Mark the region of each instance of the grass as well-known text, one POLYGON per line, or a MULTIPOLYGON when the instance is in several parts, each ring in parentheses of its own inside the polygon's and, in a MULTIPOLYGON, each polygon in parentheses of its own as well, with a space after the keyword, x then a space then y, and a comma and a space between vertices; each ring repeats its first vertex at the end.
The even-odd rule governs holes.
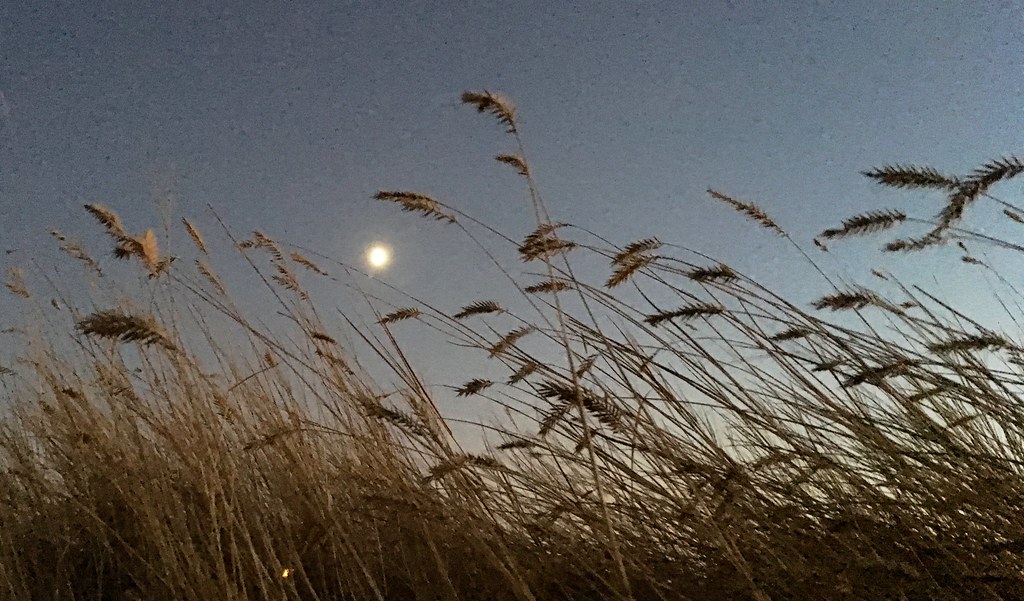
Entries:
MULTIPOLYGON (((79 301, 68 285, 45 285, 55 310, 50 311, 21 271, 11 271, 6 285, 39 319, 4 335, 21 334, 24 351, 0 371, 7 411, 0 432, 0 597, 12 599, 540 599, 1017 599, 1024 588, 1024 409, 1020 394, 1024 350, 1011 334, 989 330, 928 291, 886 278, 889 292, 840 286, 810 304, 787 300, 725 264, 654 238, 619 246, 583 228, 552 221, 523 151, 514 108, 501 95, 464 93, 463 101, 502 124, 515 149, 496 158, 524 179, 538 227, 519 241, 436 199, 415 192, 381 191, 375 197, 476 240, 484 231, 539 271, 527 281, 503 270, 521 293, 509 299, 471 299, 447 312, 407 296, 403 306, 373 301, 376 322, 366 326, 347 314, 328 317, 305 282, 345 283, 355 268, 256 232, 246 240, 222 229, 274 304, 253 316, 217 276, 200 226, 183 219, 195 262, 164 255, 152 230, 133 235, 112 209, 86 207, 111 240, 114 256, 137 266, 126 278, 57 231, 60 248, 81 264, 93 295, 79 301), (395 337, 398 328, 418 328, 477 351, 481 365, 452 386, 452 396, 475 398, 505 413, 486 448, 470 451, 395 337), (587 255, 609 262, 593 283, 573 267, 587 255)), ((1001 204, 1007 219, 1021 223, 1023 211, 989 194, 992 187, 1023 172, 1021 161, 1009 157, 957 178, 916 166, 888 166, 864 173, 884 186, 931 189, 947 199, 939 216, 917 220, 891 208, 849 218, 814 241, 821 249, 846 237, 883 234, 896 224, 924 226, 924 236, 888 242, 893 253, 968 241, 1018 252, 1022 247, 961 227, 968 206, 983 200, 1001 204)), ((721 202, 810 255, 761 207, 710 189, 708 202, 721 202)), ((481 259, 502 263, 481 243, 481 259)), ((968 253, 965 264, 988 266, 968 253)))

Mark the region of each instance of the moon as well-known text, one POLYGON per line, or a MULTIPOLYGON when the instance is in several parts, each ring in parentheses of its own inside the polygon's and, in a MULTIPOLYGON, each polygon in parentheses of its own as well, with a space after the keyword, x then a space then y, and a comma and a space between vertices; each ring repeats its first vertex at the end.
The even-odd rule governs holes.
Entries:
POLYGON ((387 266, 391 260, 391 252, 390 248, 383 244, 378 243, 369 247, 366 252, 366 259, 369 265, 375 269, 381 269, 387 266))

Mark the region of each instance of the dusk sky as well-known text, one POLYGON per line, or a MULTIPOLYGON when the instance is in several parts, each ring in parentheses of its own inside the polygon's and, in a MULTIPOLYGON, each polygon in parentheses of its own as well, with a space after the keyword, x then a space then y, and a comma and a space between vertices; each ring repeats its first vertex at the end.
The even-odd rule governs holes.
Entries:
MULTIPOLYGON (((909 225, 889 236, 835 243, 828 255, 813 249, 812 236, 858 212, 893 207, 927 219, 941 209, 943 197, 881 188, 858 172, 889 163, 926 164, 956 175, 992 159, 1019 152, 1024 114, 1024 3, 1016 2, 389 2, 45 2, 16 0, 0 3, 0 248, 1 269, 55 258, 51 228, 75 234, 97 251, 110 246, 80 206, 97 202, 115 209, 132 229, 156 226, 153 181, 173 181, 176 214, 190 217, 209 237, 218 237, 209 202, 241 236, 257 227, 273 237, 307 246, 356 265, 367 245, 378 239, 394 247, 394 264, 379 277, 447 308, 488 296, 494 277, 471 244, 434 223, 372 199, 380 188, 425 192, 519 239, 534 227, 522 181, 492 157, 515 149, 498 124, 458 101, 463 90, 499 90, 517 105, 527 154, 553 218, 588 227, 620 244, 650 236, 707 252, 803 303, 829 291, 793 248, 706 195, 709 186, 763 208, 833 275, 870 283, 870 267, 897 268, 901 261, 877 249, 891 237, 923 234, 926 227, 909 225)), ((909 258, 909 276, 928 284, 934 271, 956 266, 959 255, 951 248, 909 258)), ((1015 234, 995 205, 977 205, 966 223, 991 234, 1015 234)), ((1011 203, 1020 200, 1020 187, 1013 182, 993 190, 1011 203)), ((1010 262, 1003 275, 1020 280, 1018 263, 1010 262)), ((967 289, 943 280, 954 294, 967 289)))

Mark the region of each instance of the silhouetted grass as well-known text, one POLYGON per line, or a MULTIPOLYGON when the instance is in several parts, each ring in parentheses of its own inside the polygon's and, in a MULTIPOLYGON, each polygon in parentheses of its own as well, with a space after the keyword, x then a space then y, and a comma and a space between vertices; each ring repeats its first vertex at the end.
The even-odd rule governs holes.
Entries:
MULTIPOLYGON (((524 179, 538 224, 521 242, 489 229, 525 262, 540 265, 545 279, 518 282, 520 299, 464 299, 450 313, 410 297, 382 309, 368 326, 344 315, 330 318, 303 282, 345 283, 354 267, 255 232, 244 241, 223 230, 275 303, 249 315, 216 274, 201 224, 182 220, 199 256, 194 263, 164 255, 152 230, 135 236, 109 207, 86 207, 112 239, 114 257, 139 263, 139 278, 115 278, 79 244, 56 232, 62 250, 86 266, 94 297, 75 303, 65 284, 46 291, 59 311, 52 315, 20 271, 11 272, 7 287, 42 315, 39 327, 23 327, 25 352, 0 372, 9 411, 0 428, 0 597, 12 599, 1015 599, 1024 596, 1022 351, 1014 335, 985 329, 926 291, 892 282, 898 297, 860 287, 833 290, 812 302, 791 303, 729 266, 650 237, 619 247, 578 226, 551 222, 520 142, 515 109, 500 94, 464 93, 463 100, 503 124, 516 149, 496 157, 524 179), (399 328, 417 328, 479 351, 480 366, 469 366, 451 392, 504 410, 509 421, 489 426, 495 438, 484 451, 466 451, 394 335, 399 328), (610 262, 609 272, 587 278, 573 269, 577 254, 595 254, 610 262), (857 316, 857 328, 829 320, 848 313, 857 316), (278 313, 287 318, 288 331, 268 325, 278 313)), ((821 235, 832 240, 881 232, 898 223, 925 223, 927 244, 889 244, 894 251, 968 239, 1017 251, 1015 244, 957 228, 967 206, 984 197, 1002 203, 1010 220, 1023 211, 989 195, 990 186, 1024 172, 1012 157, 956 179, 922 167, 885 167, 865 174, 890 187, 928 187, 947 195, 947 206, 933 222, 888 209, 849 218, 821 235)), ((375 198, 440 221, 438 235, 469 235, 481 223, 439 200, 413 192, 379 192, 375 198)), ((759 206, 709 190, 719 200, 794 244, 788 233, 759 206)))

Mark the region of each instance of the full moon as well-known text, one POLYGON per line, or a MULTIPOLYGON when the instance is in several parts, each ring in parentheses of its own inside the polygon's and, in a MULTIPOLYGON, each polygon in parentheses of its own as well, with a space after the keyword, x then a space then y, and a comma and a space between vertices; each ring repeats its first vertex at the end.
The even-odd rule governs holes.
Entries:
POLYGON ((366 258, 370 266, 377 269, 381 269, 389 264, 391 259, 391 252, 389 248, 381 244, 375 244, 368 249, 366 253, 366 258))

